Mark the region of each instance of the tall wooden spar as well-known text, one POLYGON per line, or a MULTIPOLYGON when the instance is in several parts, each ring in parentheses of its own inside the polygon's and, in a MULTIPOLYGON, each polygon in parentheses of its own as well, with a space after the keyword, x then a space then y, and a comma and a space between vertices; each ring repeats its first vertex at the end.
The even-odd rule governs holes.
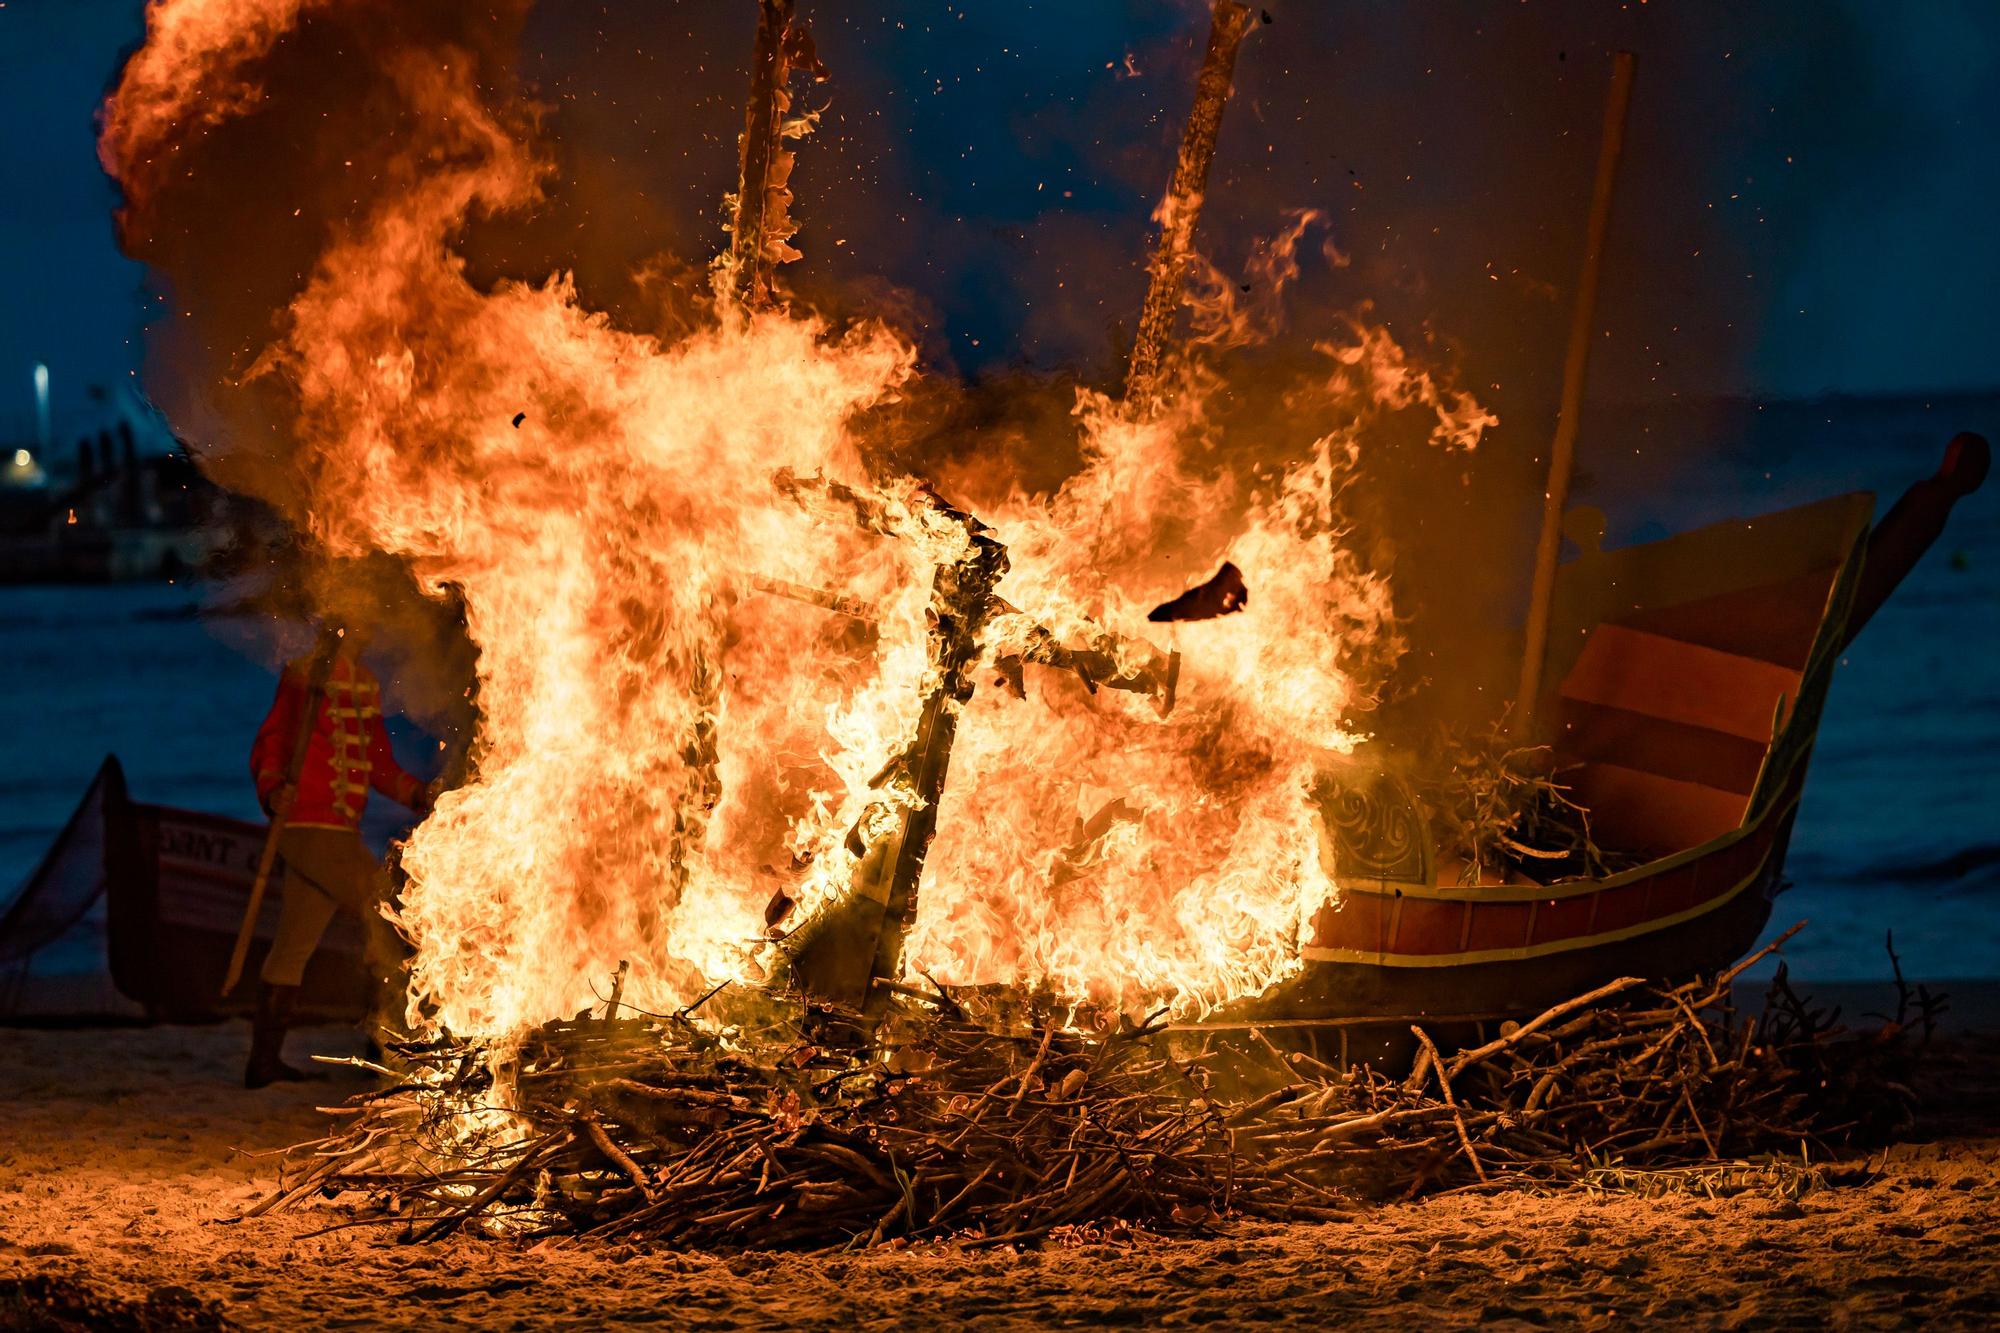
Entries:
MULTIPOLYGON (((785 141, 803 132, 808 118, 791 116, 793 75, 825 76, 805 29, 795 18, 795 0, 758 0, 758 22, 744 127, 739 143, 739 178, 730 213, 731 247, 723 266, 728 292, 745 310, 763 309, 775 302, 775 266, 799 257, 789 243, 797 228, 789 212, 792 196, 788 183, 794 157, 785 141)), ((685 889, 722 793, 717 729, 721 703, 722 672, 709 653, 698 646, 689 665, 689 687, 698 711, 682 742, 681 756, 688 770, 688 785, 677 804, 669 858, 669 890, 676 900, 685 889)))
POLYGON ((1230 93, 1238 51, 1250 25, 1250 8, 1237 0, 1218 0, 1213 9, 1207 48, 1168 192, 1159 211, 1161 231, 1149 269, 1149 283, 1128 368, 1124 397, 1128 410, 1137 416, 1149 413, 1159 405, 1159 376, 1182 300, 1187 268, 1193 253, 1193 240, 1217 143, 1222 115, 1230 93))
POLYGON ((792 108, 791 80, 795 73, 823 74, 803 25, 795 21, 795 0, 758 0, 759 16, 744 130, 740 140, 738 189, 733 202, 729 264, 735 296, 748 307, 763 306, 773 298, 772 279, 776 265, 799 257, 788 243, 797 230, 788 210, 792 197, 788 184, 794 158, 784 141, 804 131, 804 120, 787 117, 792 108))
POLYGON ((1547 654, 1551 608, 1561 541, 1561 521, 1567 504, 1590 349, 1595 337, 1595 311, 1616 180, 1637 61, 1631 52, 1619 51, 1614 56, 1612 78, 1606 104, 1583 262, 1571 324, 1557 426, 1553 442, 1525 634, 1521 671, 1511 724, 1516 735, 1528 735, 1542 688, 1542 673, 1547 654))

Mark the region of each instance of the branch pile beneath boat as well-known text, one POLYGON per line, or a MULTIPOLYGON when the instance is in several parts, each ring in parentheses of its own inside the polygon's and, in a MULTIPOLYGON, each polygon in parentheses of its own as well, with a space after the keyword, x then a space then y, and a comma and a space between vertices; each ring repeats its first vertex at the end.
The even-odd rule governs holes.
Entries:
POLYGON ((358 1221, 397 1224, 411 1240, 430 1240, 464 1227, 490 1234, 568 1234, 720 1248, 815 1247, 961 1234, 982 1245, 1036 1240, 1061 1227, 1117 1216, 1167 1230, 1209 1223, 1232 1209, 1231 1156, 1217 1103, 1201 1094, 1201 1071, 1158 1051, 1153 1028, 1093 1039, 1043 1023, 999 1034, 951 1012, 919 1015, 901 999, 866 1057, 802 1040, 791 1023, 726 1040, 682 1017, 611 1021, 589 1018, 544 1028, 498 1074, 479 1048, 450 1041, 400 1051, 412 1068, 394 1086, 351 1102, 338 1135, 294 1152, 303 1173, 260 1208, 343 1191, 364 1202, 358 1221), (487 1112, 509 1082, 507 1116, 487 1112))
POLYGON ((1748 1017, 1733 1007, 1734 979, 1800 927, 1718 977, 1668 987, 1626 977, 1559 1005, 1482 1045, 1445 1056, 1421 1026, 1413 1026, 1414 1064, 1402 1078, 1365 1066, 1342 1071, 1260 1039, 1267 1060, 1289 1071, 1289 1082, 1256 1103, 1254 1116, 1234 1116, 1239 1178, 1286 1179, 1378 1197, 1446 1188, 1570 1183, 1598 1189, 1660 1171, 1720 1169, 1691 1181, 1712 1188, 1776 1157, 1831 1163, 1844 1152, 1884 1141, 1909 1126, 1916 1105, 1909 1079, 1943 1004, 1940 998, 1902 985, 1898 1015, 1871 1031, 1851 1032, 1795 992, 1781 966, 1761 1011, 1748 1017))
POLYGON ((338 1131, 292 1152, 288 1181, 253 1212, 326 1195, 353 1209, 348 1225, 393 1225, 414 1241, 466 1229, 489 1235, 613 1237, 698 1248, 808 1248, 947 1238, 974 1245, 1021 1243, 1117 1222, 1162 1231, 1205 1229, 1239 1216, 1302 1221, 1349 1217, 1359 1200, 1459 1187, 1797 1189, 1829 1179, 1808 1166, 1890 1135, 1908 1122, 1912 1032, 1927 1032, 1940 1002, 1919 990, 1892 1024, 1854 1035, 1795 995, 1781 973, 1761 1014, 1744 1019, 1731 1007, 1731 984, 1742 966, 1715 979, 1667 988, 1625 978, 1567 1002, 1478 1046, 1447 1053, 1420 1027, 1410 1070, 1336 1069, 1251 1031, 1246 1043, 1190 1049, 1186 1036, 1149 1025, 1093 1036, 1037 1019, 976 1022, 952 995, 895 987, 896 1003, 866 1050, 813 1043, 796 1017, 705 1028, 690 1017, 582 1019, 546 1026, 509 1056, 453 1039, 397 1048, 406 1070, 336 1111, 338 1131))

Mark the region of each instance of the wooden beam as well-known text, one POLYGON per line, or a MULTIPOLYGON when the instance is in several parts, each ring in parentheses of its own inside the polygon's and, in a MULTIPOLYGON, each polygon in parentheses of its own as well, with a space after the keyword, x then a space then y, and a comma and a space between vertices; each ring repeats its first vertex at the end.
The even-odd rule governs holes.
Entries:
POLYGON ((815 1000, 857 1015, 863 1036, 880 1017, 892 994, 878 984, 899 977, 904 941, 915 916, 924 861, 936 829, 959 713, 972 695, 983 649, 982 631, 998 604, 992 590, 1008 567, 1005 551, 971 516, 931 496, 935 512, 965 529, 969 542, 957 562, 935 568, 927 642, 931 683, 910 745, 877 776, 876 787, 893 781, 906 795, 888 826, 855 847, 858 857, 848 889, 779 945, 783 960, 777 978, 815 1000))

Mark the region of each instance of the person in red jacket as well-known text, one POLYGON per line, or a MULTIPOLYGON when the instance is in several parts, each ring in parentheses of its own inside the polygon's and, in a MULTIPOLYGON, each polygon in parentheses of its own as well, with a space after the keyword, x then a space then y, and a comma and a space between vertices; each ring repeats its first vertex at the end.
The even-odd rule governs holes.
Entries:
POLYGON ((280 915, 275 937, 262 965, 245 1085, 252 1088, 306 1077, 281 1059, 281 1049, 305 967, 337 909, 358 914, 369 937, 369 967, 386 973, 393 968, 394 942, 379 910, 389 895, 388 876, 356 831, 371 788, 425 816, 430 808, 430 792, 395 761, 383 722, 379 681, 359 660, 365 636, 350 626, 333 626, 323 638, 319 653, 288 664, 252 747, 250 764, 261 804, 273 818, 284 818, 279 844, 284 866, 280 915), (286 781, 309 699, 317 700, 296 785, 286 781))

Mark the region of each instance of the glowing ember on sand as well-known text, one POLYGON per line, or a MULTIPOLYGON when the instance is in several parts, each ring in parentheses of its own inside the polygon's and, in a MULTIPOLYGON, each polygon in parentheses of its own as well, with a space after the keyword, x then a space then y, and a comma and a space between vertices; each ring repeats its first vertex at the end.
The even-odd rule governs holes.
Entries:
MULTIPOLYGON (((495 102, 466 57, 405 49, 391 69, 408 131, 357 214, 335 230, 252 374, 283 384, 295 413, 287 461, 301 497, 288 514, 335 555, 392 552, 431 590, 458 589, 478 652, 480 726, 468 776, 405 845, 402 925, 416 945, 413 1005, 459 1032, 499 1033, 579 1011, 625 959, 627 1001, 655 1010, 688 1000, 718 980, 763 976, 767 905, 779 891, 799 902, 787 927, 846 890, 858 855, 909 793, 869 783, 910 746, 933 666, 927 635, 933 571, 962 551, 967 528, 940 520, 916 480, 890 472, 865 423, 920 373, 909 342, 879 323, 836 328, 802 308, 752 310, 709 296, 701 327, 674 342, 622 329, 582 306, 568 280, 475 286, 453 246, 468 220, 534 204, 546 167, 531 138, 532 108, 495 102), (847 486, 883 516, 872 531, 802 502, 784 475, 847 486)), ((1167 410, 1136 420, 1100 394, 1079 395, 1082 466, 1054 495, 1028 496, 999 475, 954 502, 988 525, 1011 562, 995 593, 1018 612, 990 618, 976 692, 963 710, 904 966, 950 983, 1023 982, 1099 1003, 1199 1011, 1267 984, 1291 967, 1302 927, 1333 891, 1308 786, 1317 768, 1363 734, 1370 689, 1399 651, 1387 588, 1342 547, 1337 494, 1371 421, 1393 409, 1435 411, 1440 442, 1470 447, 1491 418, 1414 367, 1384 331, 1356 322, 1312 383, 1289 385, 1300 419, 1346 422, 1327 435, 1230 446, 1240 465, 1220 468, 1205 400, 1227 371, 1189 359, 1167 410), (1031 665, 1022 698, 993 682, 1035 624, 1069 647, 1183 654, 1175 708, 1031 665), (1149 627, 1146 613, 1228 559, 1249 583, 1248 607, 1226 619, 1149 627)), ((256 84, 257 61, 318 5, 296 0, 152 0, 148 38, 107 108, 103 155, 144 219, 191 139, 285 94, 256 84)), ((1197 354, 1253 339, 1269 311, 1240 308, 1197 283, 1197 354)), ((1270 294, 1291 271, 1303 217, 1266 252, 1270 294)))

